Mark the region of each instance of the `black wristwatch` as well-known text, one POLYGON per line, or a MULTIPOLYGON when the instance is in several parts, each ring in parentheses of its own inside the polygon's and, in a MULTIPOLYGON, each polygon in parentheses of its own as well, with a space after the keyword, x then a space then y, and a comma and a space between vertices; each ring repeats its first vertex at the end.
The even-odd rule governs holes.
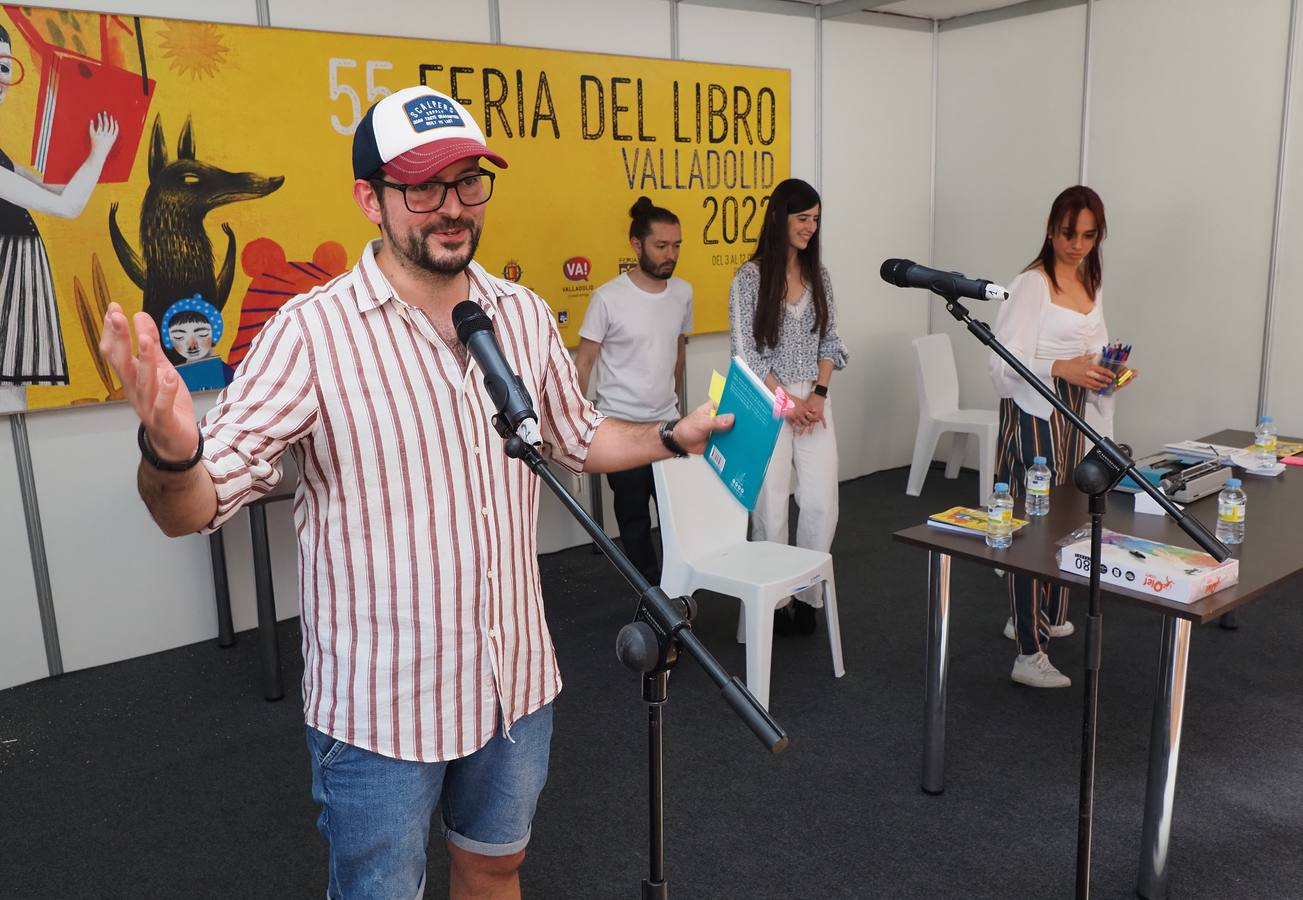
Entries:
POLYGON ((828 387, 825 385, 816 383, 813 389, 813 393, 819 396, 827 398, 828 394, 828 387))
POLYGON ((138 430, 138 444, 144 461, 153 467, 162 471, 173 472, 185 472, 197 465, 202 457, 204 446, 202 431, 196 426, 198 434, 198 445, 192 458, 183 462, 174 462, 161 459, 148 443, 145 425, 141 423, 138 430))
POLYGON ((689 456, 689 454, 675 439, 673 433, 674 427, 679 423, 680 419, 673 420, 661 423, 659 431, 659 436, 665 448, 675 456, 681 458, 689 456))

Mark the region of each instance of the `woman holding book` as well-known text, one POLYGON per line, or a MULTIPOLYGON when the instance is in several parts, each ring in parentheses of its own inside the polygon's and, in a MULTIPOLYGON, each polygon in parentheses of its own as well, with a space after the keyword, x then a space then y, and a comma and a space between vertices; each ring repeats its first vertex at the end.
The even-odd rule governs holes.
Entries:
MULTIPOLYGON (((1010 297, 1000 308, 995 327, 996 338, 1049 386, 1066 405, 1104 435, 1112 436, 1115 373, 1098 364, 1102 348, 1109 342, 1101 298, 1102 269, 1100 247, 1107 229, 1103 204, 1097 193, 1084 185, 1065 189, 1053 202, 1040 253, 1010 285, 1010 297)), ((1036 456, 1045 456, 1053 485, 1065 483, 1089 448, 1086 440, 1071 424, 999 357, 992 353, 990 366, 994 385, 1001 398, 996 480, 1007 482, 1016 500, 1024 492, 1026 473, 1036 456)), ((1071 680, 1052 665, 1046 652, 1050 638, 1072 635, 1074 628, 1067 620, 1068 590, 1023 575, 1008 575, 1012 614, 1003 633, 1019 645, 1011 680, 1034 687, 1067 687, 1071 680)))
MULTIPOLYGON (((788 543, 788 499, 796 473, 797 546, 826 552, 830 549, 838 518, 837 452, 830 396, 831 372, 844 368, 849 356, 837 332, 831 280, 819 260, 820 197, 812 186, 798 179, 787 179, 776 186, 768 202, 754 256, 738 269, 731 286, 729 302, 731 353, 743 359, 771 390, 782 389, 795 406, 779 435, 752 518, 752 539, 788 543)), ((777 633, 813 633, 815 626, 814 606, 822 603, 818 588, 809 589, 775 614, 777 633)))
MULTIPOLYGON (((16 165, 0 150, 0 414, 25 411, 28 384, 68 384, 68 373, 55 290, 44 242, 29 210, 75 219, 87 204, 118 134, 117 121, 103 112, 89 123, 89 154, 66 186, 47 186, 38 175, 16 165)), ((20 63, 13 57, 9 33, 0 25, 0 103, 22 76, 20 63)))

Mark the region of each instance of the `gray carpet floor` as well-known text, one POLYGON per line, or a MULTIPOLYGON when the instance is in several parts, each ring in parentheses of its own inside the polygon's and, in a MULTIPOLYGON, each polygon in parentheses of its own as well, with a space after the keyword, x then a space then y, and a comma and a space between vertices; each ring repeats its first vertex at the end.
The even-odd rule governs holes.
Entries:
MULTIPOLYGON (((1076 681, 1070 690, 1035 691, 1008 681, 1014 649, 1000 634, 1007 613, 1003 585, 985 569, 957 562, 954 569, 947 792, 936 798, 919 791, 926 607, 924 552, 892 543, 889 533, 977 494, 972 472, 948 482, 934 469, 921 499, 904 496, 904 469, 843 483, 835 558, 847 675, 833 679, 825 632, 775 639, 771 711, 792 737, 787 752, 770 756, 729 711, 699 667, 685 660, 672 675, 665 736, 667 877, 676 898, 1068 898, 1073 892, 1081 718, 1082 595, 1073 598, 1078 635, 1054 643, 1052 658, 1076 681)), ((288 696, 274 705, 261 700, 256 642, 248 633, 229 651, 210 642, 0 691, 0 898, 319 898, 325 894, 325 848, 316 830, 297 684, 301 671, 297 620, 280 628, 288 696)), ((1238 630, 1195 629, 1172 849, 1171 896, 1181 898, 1303 898, 1303 657, 1298 650, 1303 621, 1297 580, 1240 612, 1238 630)), ((522 878, 527 898, 635 898, 646 869, 646 716, 637 678, 618 665, 612 647, 634 604, 621 578, 588 547, 543 558, 544 587, 566 687, 557 703, 551 769, 522 878)), ((1155 615, 1105 601, 1093 897, 1134 897, 1160 622, 1155 615)), ((744 648, 733 641, 737 601, 703 594, 695 630, 730 671, 744 673, 744 648)), ((429 898, 445 895, 447 855, 431 848, 429 898)))

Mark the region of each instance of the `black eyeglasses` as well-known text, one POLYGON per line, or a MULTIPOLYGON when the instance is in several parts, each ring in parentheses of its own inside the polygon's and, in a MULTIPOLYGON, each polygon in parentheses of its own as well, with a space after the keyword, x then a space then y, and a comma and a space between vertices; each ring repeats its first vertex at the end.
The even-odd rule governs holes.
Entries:
POLYGON ((431 180, 417 184, 407 185, 374 178, 371 183, 376 186, 383 186, 402 192, 407 209, 414 213, 427 213, 436 211, 444 204, 449 187, 455 191, 461 204, 465 206, 477 206, 487 202, 492 195, 495 173, 483 169, 450 182, 431 180))

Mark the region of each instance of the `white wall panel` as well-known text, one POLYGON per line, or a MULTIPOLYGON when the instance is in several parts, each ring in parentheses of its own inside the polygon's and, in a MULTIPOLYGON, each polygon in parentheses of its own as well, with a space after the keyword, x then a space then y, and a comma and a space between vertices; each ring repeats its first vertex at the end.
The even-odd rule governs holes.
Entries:
MULTIPOLYGON (((490 33, 488 0, 368 0, 364 3, 305 3, 300 0, 269 0, 270 25, 277 27, 332 31, 360 34, 386 34, 405 37, 455 41, 488 42, 490 33)), ((411 84, 419 83, 412 73, 411 84)))
POLYGON ((1298 348, 1303 346, 1303 256, 1297 249, 1303 246, 1303 71, 1299 67, 1299 48, 1296 44, 1293 75, 1294 82, 1289 113, 1289 144, 1285 162, 1277 268, 1268 377, 1265 400, 1265 412, 1275 417, 1281 435, 1303 436, 1303 392, 1299 388, 1298 348))
MULTIPOLYGON (((1085 16, 1084 5, 944 31, 940 36, 934 265, 1006 284, 1039 252, 1050 205, 1057 193, 1078 179, 1085 16)), ((932 330, 950 334, 959 374, 961 406, 993 409, 998 407, 988 368, 989 351, 946 313, 942 301, 918 290, 914 302, 932 304, 932 330)), ((973 317, 993 323, 998 310, 994 303, 969 302, 973 317)), ((939 455, 944 456, 948 447, 943 440, 939 455)))
POLYGON ((1228 426, 1251 428, 1256 408, 1287 39, 1289 0, 1254 0, 1229 7, 1214 0, 1144 0, 1140 2, 1106 2, 1096 5, 1093 95, 1089 150, 1089 181, 1099 190, 1108 210, 1110 236, 1105 246, 1104 293, 1110 333, 1134 344, 1133 361, 1142 376, 1119 398, 1116 433, 1139 451, 1156 449, 1167 439, 1192 437, 1228 426), (1216 48, 1213 53, 1194 52, 1193 48, 1216 48))
POLYGON ((499 0, 502 42, 510 45, 591 52, 668 58, 671 53, 670 5, 664 0, 552 0, 544 4, 533 0, 499 0))
POLYGON ((0 689, 45 677, 48 671, 24 514, 18 479, 10 419, 0 415, 0 689))
POLYGON ((34 413, 27 421, 64 667, 70 671, 198 641, 217 633, 207 540, 197 536, 169 540, 158 531, 137 494, 135 472, 140 457, 135 438, 136 418, 128 405, 117 404, 34 413))
POLYGON ((928 32, 828 21, 823 28, 823 254, 834 284, 840 331, 852 357, 847 369, 833 377, 841 479, 909 463, 917 407, 914 397, 911 339, 927 332, 926 299, 887 285, 877 274, 882 259, 895 256, 926 257, 928 241, 928 202, 930 167, 930 108, 932 37, 928 32))

